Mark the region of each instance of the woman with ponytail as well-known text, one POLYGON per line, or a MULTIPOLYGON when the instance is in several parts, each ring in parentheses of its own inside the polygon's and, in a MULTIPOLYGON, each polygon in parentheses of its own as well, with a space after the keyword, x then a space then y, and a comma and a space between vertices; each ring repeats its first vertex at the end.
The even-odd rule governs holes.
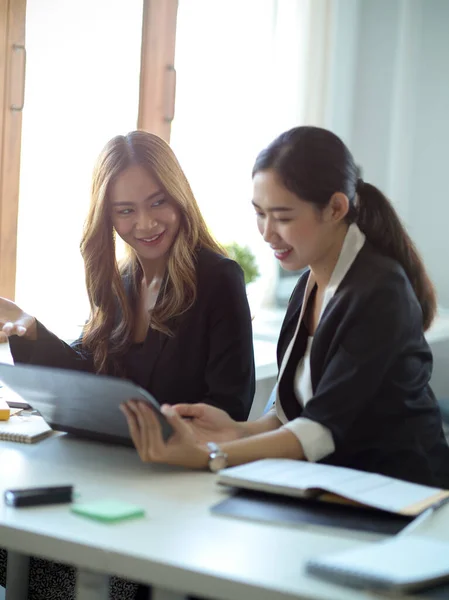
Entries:
POLYGON ((163 407, 177 434, 166 444, 162 441, 157 419, 139 403, 129 402, 124 408, 133 438, 142 460, 180 464, 196 468, 236 465, 262 458, 280 457, 320 462, 379 473, 419 483, 449 488, 449 449, 443 434, 441 416, 429 383, 432 371, 432 355, 424 336, 436 313, 436 294, 417 251, 389 201, 376 187, 363 181, 351 153, 337 135, 317 127, 298 127, 281 135, 258 155, 253 171, 253 201, 259 230, 284 269, 295 271, 306 268, 291 297, 278 342, 278 378, 276 400, 271 410, 257 421, 248 423, 233 421, 225 413, 204 405, 163 407))

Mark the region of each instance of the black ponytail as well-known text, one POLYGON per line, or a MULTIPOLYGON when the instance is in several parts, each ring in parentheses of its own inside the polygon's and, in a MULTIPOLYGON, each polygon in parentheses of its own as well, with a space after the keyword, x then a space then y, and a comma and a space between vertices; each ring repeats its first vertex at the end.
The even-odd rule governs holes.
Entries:
POLYGON ((371 184, 364 182, 360 182, 357 187, 357 193, 359 198, 356 221, 359 227, 373 246, 381 253, 394 259, 400 263, 411 283, 422 309, 424 331, 429 328, 435 316, 437 304, 435 291, 426 271, 422 260, 413 242, 401 222, 393 206, 380 190, 371 184))
POLYGON ((436 312, 436 293, 417 250, 388 199, 373 185, 363 182, 351 153, 339 137, 329 131, 318 127, 306 126, 292 129, 282 134, 258 155, 253 170, 253 177, 257 172, 271 169, 275 170, 284 186, 300 198, 323 210, 335 192, 343 192, 351 202, 347 217, 348 222, 356 222, 371 244, 381 253, 392 258, 401 264, 412 285, 422 309, 424 331, 430 327, 436 312))

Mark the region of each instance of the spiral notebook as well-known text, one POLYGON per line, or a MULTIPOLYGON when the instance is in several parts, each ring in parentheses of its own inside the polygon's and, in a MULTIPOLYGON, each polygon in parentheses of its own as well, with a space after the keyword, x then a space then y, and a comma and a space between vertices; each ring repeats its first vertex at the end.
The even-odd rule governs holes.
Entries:
MULTIPOLYGON (((310 574, 340 584, 377 591, 401 593, 414 591, 449 581, 449 543, 421 536, 396 536, 391 539, 331 554, 308 559, 305 570, 310 574)), ((435 593, 435 597, 448 598, 446 586, 445 589, 446 594, 441 596, 435 593)))
POLYGON ((0 441, 9 441, 23 443, 34 443, 46 437, 52 433, 52 430, 41 416, 35 415, 26 414, 22 415, 13 415, 6 421, 0 421, 0 441))

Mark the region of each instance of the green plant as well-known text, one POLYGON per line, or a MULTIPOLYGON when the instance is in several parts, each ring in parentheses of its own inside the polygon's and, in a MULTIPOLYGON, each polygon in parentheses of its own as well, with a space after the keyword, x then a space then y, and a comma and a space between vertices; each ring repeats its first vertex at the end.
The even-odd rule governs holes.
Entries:
POLYGON ((248 246, 242 246, 235 242, 224 246, 230 258, 236 261, 241 267, 243 269, 245 282, 246 285, 256 280, 260 274, 255 257, 251 250, 248 246))

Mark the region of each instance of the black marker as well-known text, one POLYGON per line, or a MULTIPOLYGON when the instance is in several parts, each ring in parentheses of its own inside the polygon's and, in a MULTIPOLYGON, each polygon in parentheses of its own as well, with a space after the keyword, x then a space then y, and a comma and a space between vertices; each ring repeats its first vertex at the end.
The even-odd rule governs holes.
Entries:
POLYGON ((4 494, 5 502, 6 506, 21 507, 25 507, 41 505, 67 503, 73 502, 73 485, 67 486, 57 486, 37 488, 30 488, 10 490, 6 490, 4 494))

